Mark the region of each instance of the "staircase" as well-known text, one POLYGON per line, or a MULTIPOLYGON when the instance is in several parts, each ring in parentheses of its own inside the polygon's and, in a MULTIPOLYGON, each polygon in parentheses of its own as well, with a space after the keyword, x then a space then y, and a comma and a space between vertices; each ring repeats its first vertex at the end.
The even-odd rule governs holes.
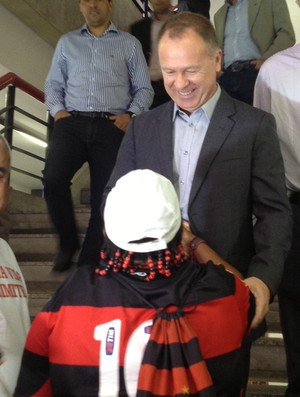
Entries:
POLYGON ((268 329, 266 335, 256 341, 252 347, 251 354, 251 370, 247 397, 283 397, 286 389, 287 381, 285 363, 285 354, 283 341, 279 321, 278 305, 277 296, 274 301, 270 306, 270 310, 267 316, 267 323, 268 329))
MULTIPOLYGON (((15 191, 10 191, 10 203, 9 207, 11 226, 9 238, 9 243, 15 254, 22 272, 25 279, 29 295, 29 306, 31 318, 36 315, 65 278, 75 269, 75 265, 69 271, 61 273, 52 272, 53 264, 53 259, 57 251, 57 247, 58 241, 49 218, 47 208, 43 199, 30 195, 15 191)), ((90 212, 88 204, 76 208, 75 213, 81 240, 83 240, 85 231, 87 229, 90 212)))
MULTIPOLYGON (((53 293, 73 269, 61 274, 52 273, 53 259, 55 255, 57 243, 44 201, 39 198, 14 192, 10 209, 12 225, 9 242, 16 255, 21 269, 26 281, 29 294, 29 303, 31 318, 35 316, 53 293)), ((251 372, 247 397, 283 397, 286 385, 285 356, 279 321, 278 303, 275 298, 267 317, 268 331, 265 337, 259 339, 252 347, 251 364, 251 372)), ((89 216, 89 208, 86 204, 76 209, 76 217, 82 238, 87 227, 89 216)))

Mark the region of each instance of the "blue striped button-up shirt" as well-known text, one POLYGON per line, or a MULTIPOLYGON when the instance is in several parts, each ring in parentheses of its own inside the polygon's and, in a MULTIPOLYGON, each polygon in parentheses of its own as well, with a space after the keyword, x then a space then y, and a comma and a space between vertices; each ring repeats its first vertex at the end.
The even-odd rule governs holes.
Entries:
POLYGON ((98 37, 91 34, 88 30, 86 25, 78 30, 70 32, 62 36, 57 45, 45 85, 45 103, 53 116, 60 110, 94 112, 104 111, 119 115, 128 111, 138 114, 149 109, 153 99, 153 94, 147 65, 139 41, 127 32, 118 31, 112 22, 106 32, 98 37))

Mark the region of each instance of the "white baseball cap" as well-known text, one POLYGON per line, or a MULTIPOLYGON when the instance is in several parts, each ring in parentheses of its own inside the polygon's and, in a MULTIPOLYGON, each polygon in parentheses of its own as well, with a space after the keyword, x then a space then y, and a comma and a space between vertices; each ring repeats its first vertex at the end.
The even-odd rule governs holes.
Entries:
POLYGON ((151 252, 167 248, 167 244, 174 238, 181 225, 181 216, 178 198, 175 190, 171 182, 163 176, 148 169, 134 170, 119 179, 107 198, 104 211, 104 220, 106 233, 109 239, 118 247, 126 251, 139 252, 151 252), (151 239, 143 242, 138 241, 146 238, 151 239))

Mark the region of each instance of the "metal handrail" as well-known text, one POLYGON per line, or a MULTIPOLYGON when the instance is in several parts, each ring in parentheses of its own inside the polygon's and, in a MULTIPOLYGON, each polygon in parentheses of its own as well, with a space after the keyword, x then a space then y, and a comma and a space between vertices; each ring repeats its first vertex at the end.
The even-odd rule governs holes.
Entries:
POLYGON ((4 89, 10 85, 14 86, 20 89, 37 100, 43 103, 44 101, 44 93, 40 90, 24 80, 15 74, 11 72, 10 72, 0 77, 0 90, 4 89))

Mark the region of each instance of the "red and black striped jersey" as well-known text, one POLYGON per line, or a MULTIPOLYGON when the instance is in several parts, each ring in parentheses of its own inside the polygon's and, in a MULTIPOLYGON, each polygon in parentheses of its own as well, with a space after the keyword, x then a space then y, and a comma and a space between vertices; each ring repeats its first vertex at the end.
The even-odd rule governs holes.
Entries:
MULTIPOLYGON (((234 397, 239 395, 240 348, 248 331, 254 311, 253 297, 245 284, 223 268, 212 264, 202 265, 188 263, 175 270, 170 278, 161 278, 148 283, 128 275, 116 274, 100 277, 92 268, 80 267, 66 280, 39 314, 34 319, 27 338, 19 377, 14 397, 65 397, 69 396, 92 397, 127 397, 136 396, 139 371, 146 346, 148 342, 156 312, 155 308, 171 311, 184 305, 185 317, 197 336, 202 354, 210 373, 218 397, 234 397), (141 294, 143 298, 119 283, 118 277, 125 278, 128 283, 141 294), (151 301, 152 308, 146 304, 151 301)), ((188 395, 183 389, 182 395, 188 395)))

